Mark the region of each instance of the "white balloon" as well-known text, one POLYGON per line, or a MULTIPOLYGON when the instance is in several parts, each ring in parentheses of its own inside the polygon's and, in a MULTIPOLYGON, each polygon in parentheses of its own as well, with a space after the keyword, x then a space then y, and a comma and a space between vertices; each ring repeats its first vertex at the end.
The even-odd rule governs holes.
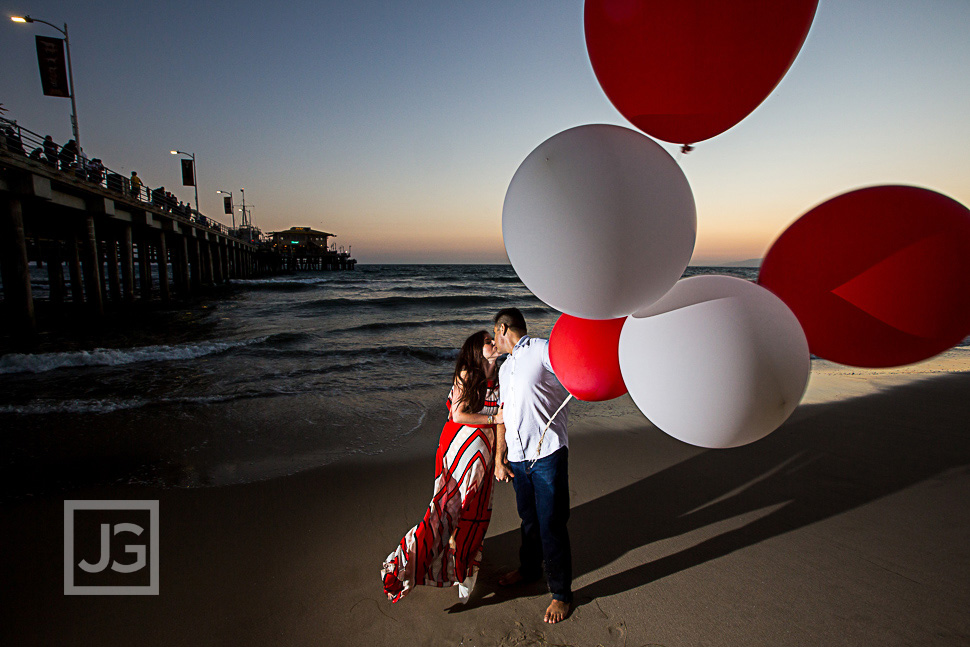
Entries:
POLYGON ((540 299, 561 312, 588 319, 606 319, 626 316, 662 297, 682 275, 690 259, 696 236, 696 209, 690 186, 676 161, 657 143, 632 129, 600 124, 579 126, 562 132, 540 144, 521 164, 510 183, 503 207, 503 238, 510 261, 523 283, 540 299))
POLYGON ((752 443, 777 429, 789 416, 803 397, 810 373, 811 361, 806 337, 795 315, 779 298, 765 288, 739 278, 714 275, 681 279, 662 299, 626 318, 618 344, 621 373, 634 403, 657 427, 675 438, 699 447, 726 448, 752 443))

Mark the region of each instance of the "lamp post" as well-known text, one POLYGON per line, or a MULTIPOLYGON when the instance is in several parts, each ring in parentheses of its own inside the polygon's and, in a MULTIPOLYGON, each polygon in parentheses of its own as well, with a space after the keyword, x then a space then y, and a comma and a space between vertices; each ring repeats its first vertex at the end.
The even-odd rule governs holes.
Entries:
POLYGON ((247 226, 246 225, 246 188, 240 188, 239 190, 243 195, 243 206, 241 210, 239 210, 243 212, 243 227, 247 226))
POLYGON ((176 154, 189 156, 193 161, 193 182, 195 190, 195 204, 196 212, 201 215, 198 194, 198 187, 197 168, 196 157, 194 153, 189 153, 177 150, 172 150, 170 154, 176 155, 176 154))
POLYGON ((75 96, 70 48, 70 43, 68 33, 68 26, 65 21, 63 29, 47 21, 30 17, 28 14, 24 16, 12 16, 11 21, 19 23, 42 23, 51 27, 63 34, 65 42, 67 62, 69 87, 72 109, 71 121, 75 142, 78 148, 78 157, 82 153, 82 149, 79 137, 79 132, 75 96))
POLYGON ((232 228, 235 236, 235 229, 236 229, 235 225, 234 208, 232 196, 232 192, 229 192, 221 190, 217 190, 216 194, 228 194, 230 201, 230 211, 232 218, 232 228))

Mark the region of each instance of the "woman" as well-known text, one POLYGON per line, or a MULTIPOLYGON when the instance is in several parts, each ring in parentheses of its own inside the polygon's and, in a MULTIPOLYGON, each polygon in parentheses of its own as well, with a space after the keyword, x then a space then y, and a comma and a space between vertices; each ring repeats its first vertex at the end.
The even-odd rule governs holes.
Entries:
POLYGON ((396 603, 416 585, 423 584, 441 587, 459 585, 459 600, 467 602, 475 583, 481 558, 481 546, 490 520, 496 425, 503 423, 499 409, 496 360, 500 355, 490 335, 482 331, 471 335, 462 346, 456 365, 451 393, 448 399, 449 417, 441 434, 436 459, 435 493, 422 521, 408 532, 394 551, 384 561, 382 569, 383 586, 389 600, 396 603))

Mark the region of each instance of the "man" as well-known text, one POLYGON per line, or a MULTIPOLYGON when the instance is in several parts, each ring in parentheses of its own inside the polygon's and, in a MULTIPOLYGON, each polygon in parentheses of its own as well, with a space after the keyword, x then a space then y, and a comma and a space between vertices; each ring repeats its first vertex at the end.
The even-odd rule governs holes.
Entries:
POLYGON ((138 176, 136 171, 132 171, 130 178, 130 191, 132 196, 137 199, 140 199, 143 183, 140 177, 138 176))
POLYGON ((517 308, 508 308, 498 312, 494 319, 494 340, 499 351, 510 355, 499 370, 500 396, 506 426, 497 433, 495 479, 502 481, 512 480, 521 527, 520 567, 499 579, 501 585, 508 586, 535 581, 541 576, 543 563, 552 600, 544 615, 545 622, 556 623, 568 617, 572 604, 572 574, 570 545, 566 526, 569 514, 567 417, 568 407, 558 414, 540 443, 543 428, 569 394, 552 372, 547 340, 528 337, 525 319, 517 308))

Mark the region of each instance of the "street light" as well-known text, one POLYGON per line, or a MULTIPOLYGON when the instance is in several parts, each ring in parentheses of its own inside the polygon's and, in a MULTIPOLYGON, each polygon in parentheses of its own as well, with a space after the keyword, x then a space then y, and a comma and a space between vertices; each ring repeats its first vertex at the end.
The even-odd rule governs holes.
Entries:
POLYGON ((193 161, 193 182, 195 190, 195 204, 196 212, 201 215, 198 194, 198 187, 197 168, 196 157, 194 153, 189 153, 177 150, 171 150, 171 154, 175 155, 177 154, 190 156, 193 161))
MULTIPOLYGON (((241 210, 243 214, 243 226, 246 226, 247 216, 245 201, 245 188, 240 188, 242 195, 242 206, 241 210)), ((250 225, 251 228, 251 222, 250 225)))
POLYGON ((71 117, 74 139, 78 149, 78 157, 80 158, 82 151, 79 135, 75 95, 73 84, 73 74, 67 23, 65 21, 63 29, 49 22, 27 16, 12 16, 11 21, 18 23, 32 23, 36 22, 45 24, 55 29, 64 35, 66 50, 68 73, 69 89, 72 108, 72 113, 71 117))
POLYGON ((230 212, 232 216, 232 226, 234 233, 236 228, 235 226, 234 209, 232 206, 233 204, 232 196, 232 192, 229 192, 221 190, 217 190, 216 194, 225 194, 229 195, 230 203, 230 212))

